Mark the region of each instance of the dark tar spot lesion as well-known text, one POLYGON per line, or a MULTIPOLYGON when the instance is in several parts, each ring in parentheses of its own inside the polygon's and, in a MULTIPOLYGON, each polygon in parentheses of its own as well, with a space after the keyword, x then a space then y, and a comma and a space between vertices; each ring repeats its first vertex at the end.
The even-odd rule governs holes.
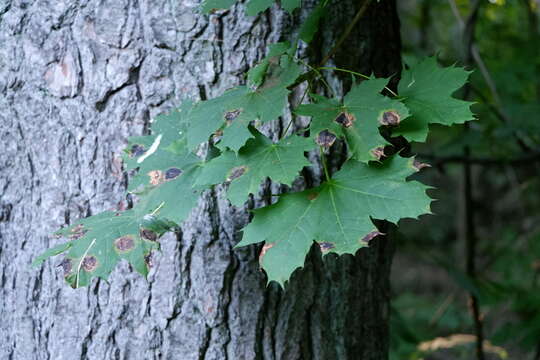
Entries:
POLYGON ((379 121, 382 125, 389 126, 396 126, 400 124, 401 118, 399 114, 394 110, 388 110, 390 111, 385 111, 379 119, 379 121))
POLYGON ((133 144, 130 150, 130 155, 136 157, 138 157, 144 154, 145 152, 145 147, 139 144, 133 144))
POLYGON ((338 115, 334 121, 346 128, 347 128, 351 127, 356 119, 353 114, 347 113, 349 112, 344 111, 338 115))
POLYGON ((174 179, 182 174, 182 170, 178 168, 169 168, 165 173, 165 178, 166 180, 170 180, 174 179))
POLYGON ((147 240, 152 241, 156 241, 158 237, 157 233, 151 230, 147 229, 141 229, 140 232, 140 237, 147 240))
POLYGON ((327 130, 323 130, 317 135, 316 140, 315 140, 318 145, 323 147, 326 148, 330 148, 335 142, 337 138, 334 134, 327 130))

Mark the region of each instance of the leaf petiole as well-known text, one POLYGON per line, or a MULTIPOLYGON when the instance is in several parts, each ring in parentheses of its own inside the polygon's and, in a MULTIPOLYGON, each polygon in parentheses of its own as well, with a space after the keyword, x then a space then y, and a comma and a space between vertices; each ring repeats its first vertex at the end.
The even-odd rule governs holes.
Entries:
MULTIPOLYGON (((317 69, 322 70, 331 70, 344 72, 352 74, 363 78, 368 80, 371 78, 370 77, 364 74, 349 70, 335 67, 320 67, 317 69)), ((399 97, 399 95, 389 88, 385 86, 385 89, 391 94, 395 97, 399 97)))

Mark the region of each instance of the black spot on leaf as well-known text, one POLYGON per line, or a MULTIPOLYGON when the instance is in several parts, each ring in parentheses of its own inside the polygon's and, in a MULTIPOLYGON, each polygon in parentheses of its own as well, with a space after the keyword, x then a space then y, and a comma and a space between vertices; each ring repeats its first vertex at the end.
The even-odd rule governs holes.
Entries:
POLYGON ((138 144, 134 144, 131 148, 130 152, 131 156, 139 157, 145 153, 145 150, 143 146, 138 144))
POLYGON ((128 235, 127 236, 123 236, 119 238, 114 241, 114 244, 117 250, 121 252, 127 252, 132 250, 135 246, 135 242, 132 235, 128 235))
POLYGON ((322 130, 317 136, 315 142, 319 145, 326 148, 330 148, 334 143, 335 142, 337 137, 332 133, 327 130, 322 130))
POLYGON ((97 268, 98 264, 97 258, 94 256, 87 256, 83 259, 82 264, 82 266, 85 271, 90 272, 94 271, 97 268))
POLYGON ((240 115, 241 111, 241 109, 235 109, 237 110, 233 110, 226 112, 225 116, 225 119, 229 125, 240 115))
POLYGON ((142 229, 141 228, 140 233, 141 238, 151 241, 156 241, 158 237, 158 236, 154 231, 147 229, 142 229))
POLYGON ((401 120, 400 116, 396 111, 392 110, 383 113, 379 120, 379 121, 382 125, 389 126, 398 126, 401 120))
POLYGON ((337 116, 335 120, 337 123, 347 128, 353 125, 353 122, 357 119, 355 119, 354 115, 351 114, 346 112, 343 112, 337 116))
POLYGON ((165 178, 166 180, 170 180, 175 178, 182 174, 182 170, 177 168, 171 168, 167 170, 165 174, 165 178))

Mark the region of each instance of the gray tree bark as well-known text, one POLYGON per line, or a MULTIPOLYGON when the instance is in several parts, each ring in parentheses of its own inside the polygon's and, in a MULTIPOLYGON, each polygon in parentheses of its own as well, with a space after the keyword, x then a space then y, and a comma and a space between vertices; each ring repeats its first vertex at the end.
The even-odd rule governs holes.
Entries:
MULTIPOLYGON (((258 267, 258 246, 233 251, 232 246, 240 240, 238 230, 249 220, 245 210, 232 208, 216 191, 205 194, 180 234, 166 236, 147 282, 122 263, 108 282, 94 281, 89 288, 72 289, 63 283, 58 257, 37 270, 30 268, 31 259, 59 241, 48 236, 55 230, 79 217, 127 206, 123 192, 127 181, 119 156, 128 136, 145 132, 152 117, 176 105, 184 98, 212 97, 241 82, 243 73, 265 54, 267 44, 290 38, 294 28, 304 19, 305 11, 292 17, 275 7, 258 17, 246 17, 241 4, 224 13, 206 16, 197 13, 199 0, 0 0, 0 359, 289 359, 386 359, 388 343, 388 312, 391 245, 384 237, 354 256, 325 256, 324 261, 314 248, 303 270, 295 272, 286 293, 274 285, 266 287, 265 277, 258 267)), ((345 48, 336 55, 336 64, 381 76, 400 73, 400 43, 395 1, 375 2, 352 34, 345 48)), ((325 25, 326 31, 308 53, 316 61, 353 17, 358 1, 337 1, 325 25)), ((348 87, 334 78, 333 85, 348 87)))

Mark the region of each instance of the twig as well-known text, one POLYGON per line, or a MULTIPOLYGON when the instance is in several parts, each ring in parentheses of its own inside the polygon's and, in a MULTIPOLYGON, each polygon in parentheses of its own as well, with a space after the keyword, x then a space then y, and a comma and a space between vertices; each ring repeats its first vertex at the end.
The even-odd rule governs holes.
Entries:
MULTIPOLYGON (((459 25, 462 30, 467 41, 469 43, 467 47, 466 62, 470 63, 473 62, 477 65, 493 97, 495 104, 488 104, 491 110, 496 110, 495 113, 497 117, 502 122, 506 124, 510 123, 510 119, 503 109, 501 100, 497 89, 496 84, 482 58, 476 45, 471 37, 473 35, 471 32, 471 25, 475 25, 478 11, 476 9, 476 14, 472 17, 470 16, 466 23, 460 14, 457 6, 455 0, 448 0, 453 13, 459 25)), ((529 151, 531 149, 515 131, 513 134, 521 148, 525 151, 529 151)), ((485 100, 488 99, 482 94, 481 98, 484 102, 489 103, 485 100)), ((473 87, 474 92, 480 95, 479 91, 473 87)), ((475 11, 471 11, 472 16, 475 12, 475 11)), ((480 5, 480 0, 476 2, 480 5)))

